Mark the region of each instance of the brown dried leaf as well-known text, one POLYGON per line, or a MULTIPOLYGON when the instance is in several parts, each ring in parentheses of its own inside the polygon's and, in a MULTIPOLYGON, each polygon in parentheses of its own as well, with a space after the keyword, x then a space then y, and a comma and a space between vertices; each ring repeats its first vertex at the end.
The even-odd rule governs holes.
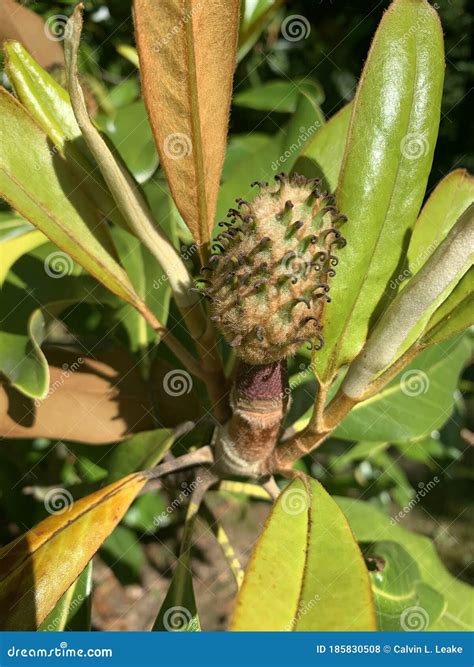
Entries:
POLYGON ((32 438, 43 437, 62 440, 77 441, 87 444, 96 445, 116 442, 136 432, 153 429, 156 425, 152 415, 152 406, 147 395, 146 388, 131 360, 121 351, 114 354, 103 355, 100 360, 88 358, 75 352, 45 349, 51 375, 50 392, 45 400, 35 402, 0 381, 0 436, 8 438, 32 438))
POLYGON ((197 242, 205 244, 209 241, 214 222, 216 203, 225 148, 238 30, 239 0, 233 0, 183 0, 163 0, 158 3, 151 0, 134 0, 135 23, 144 97, 161 160, 177 207, 197 242))
POLYGON ((34 12, 21 4, 12 0, 2 0, 0 4, 0 45, 6 40, 18 40, 39 63, 42 67, 47 68, 56 64, 62 65, 64 61, 63 51, 58 31, 64 30, 67 20, 65 16, 60 15, 52 17, 49 22, 44 23, 42 18, 34 12))

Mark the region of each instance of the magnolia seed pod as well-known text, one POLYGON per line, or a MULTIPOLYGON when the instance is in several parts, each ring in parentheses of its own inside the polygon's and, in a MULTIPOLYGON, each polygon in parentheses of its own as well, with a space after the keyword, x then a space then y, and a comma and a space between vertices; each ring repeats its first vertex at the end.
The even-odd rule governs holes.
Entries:
POLYGON ((336 251, 346 244, 338 228, 347 219, 335 209, 333 197, 320 189, 320 181, 295 174, 290 177, 280 174, 275 177, 278 184, 272 187, 265 183, 257 183, 260 192, 252 202, 237 199, 238 209, 230 209, 227 220, 219 223, 222 230, 216 237, 208 267, 203 267, 203 292, 210 302, 213 319, 230 345, 235 348, 237 355, 248 364, 267 364, 291 356, 304 342, 318 350, 324 342, 321 323, 324 306, 331 300, 328 294, 338 261, 336 251))

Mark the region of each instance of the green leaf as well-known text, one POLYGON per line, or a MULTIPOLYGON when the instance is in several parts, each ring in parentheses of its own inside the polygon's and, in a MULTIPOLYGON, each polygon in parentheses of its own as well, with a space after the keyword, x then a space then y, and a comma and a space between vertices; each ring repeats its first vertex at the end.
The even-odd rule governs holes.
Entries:
POLYGON ((348 448, 342 455, 331 457, 331 470, 340 471, 350 463, 352 463, 356 461, 369 459, 377 453, 386 449, 389 445, 389 443, 383 442, 364 441, 366 442, 359 442, 353 446, 348 448))
POLYGON ((426 630, 440 618, 445 610, 445 603, 444 596, 422 581, 421 574, 416 562, 404 548, 399 543, 388 541, 382 541, 371 544, 364 552, 365 559, 376 566, 370 573, 372 588, 375 598, 379 631, 399 631, 426 630))
POLYGON ((64 150, 66 141, 78 138, 81 134, 71 107, 68 94, 60 84, 40 66, 20 42, 11 41, 4 44, 5 62, 5 69, 16 95, 56 146, 64 150))
MULTIPOLYGON (((474 179, 465 169, 457 169, 449 174, 443 179, 438 184, 423 207, 413 231, 407 253, 410 274, 414 275, 445 238, 458 219, 474 200, 474 179)), ((403 288, 405 283, 401 283, 403 288)))
POLYGON ((345 519, 335 503, 319 483, 309 478, 294 480, 280 496, 273 509, 251 557, 237 601, 231 625, 231 630, 246 631, 252 630, 265 631, 300 630, 323 631, 366 631, 375 629, 375 617, 368 575, 361 554, 345 519))
POLYGON ((320 178, 328 191, 334 193, 338 182, 347 136, 352 107, 350 102, 329 119, 310 141, 302 152, 294 167, 294 171, 303 174, 307 177, 320 178))
POLYGON ((228 180, 224 182, 220 190, 217 211, 217 220, 223 218, 236 197, 251 198, 254 194, 250 182, 254 180, 265 180, 270 181, 278 173, 282 171, 290 172, 299 155, 306 145, 324 123, 324 117, 320 109, 306 94, 302 93, 299 98, 296 110, 286 127, 275 135, 267 138, 266 144, 260 142, 253 152, 243 154, 241 160, 233 166, 232 171, 224 166, 225 173, 230 174, 228 180))
POLYGON ((180 557, 169 588, 153 627, 153 631, 182 632, 199 632, 201 629, 196 603, 192 579, 192 574, 189 568, 189 563, 187 558, 180 557))
POLYGON ((443 341, 464 330, 474 323, 473 317, 474 307, 474 268, 471 268, 462 278, 451 293, 441 305, 433 314, 427 325, 421 343, 429 345, 443 341))
POLYGON ((47 243, 21 258, 10 272, 2 287, 2 304, 3 312, 0 329, 0 370, 10 381, 12 385, 27 396, 36 399, 44 398, 48 394, 49 372, 46 359, 41 349, 47 327, 70 305, 79 301, 97 303, 98 301, 115 305, 118 300, 88 275, 68 275, 78 273, 78 268, 67 254, 56 251, 51 243, 47 243), (67 294, 68 298, 62 301, 52 301, 58 298, 58 279, 62 294, 67 294))
POLYGON ((82 192, 68 162, 63 160, 50 146, 46 137, 21 105, 2 88, 0 92, 0 135, 2 146, 0 161, 0 193, 13 207, 79 264, 119 297, 141 309, 142 305, 123 269, 114 258, 114 250, 104 221, 86 193, 82 192))
MULTIPOLYGON (((122 264, 136 292, 140 298, 156 316, 164 326, 167 320, 171 293, 169 282, 166 275, 157 261, 138 239, 123 229, 117 227, 112 230, 112 236, 122 264)), ((156 334, 136 309, 127 303, 115 312, 115 316, 127 331, 132 352, 142 355, 143 360, 147 361, 148 357, 145 356, 149 348, 156 340, 156 334)))
POLYGON ((124 525, 142 533, 152 534, 164 523, 167 525, 162 519, 166 519, 171 514, 167 510, 167 506, 159 492, 155 490, 143 494, 134 502, 127 512, 122 521, 124 525))
POLYGON ((235 95, 233 102, 234 106, 244 107, 264 111, 285 113, 295 113, 299 97, 301 92, 304 91, 313 99, 315 103, 320 104, 324 101, 324 94, 320 86, 313 81, 309 80, 297 80, 291 81, 277 80, 264 83, 243 91, 235 95))
POLYGON ((400 543, 416 562, 420 572, 423 582, 443 596, 445 600, 445 608, 441 617, 430 626, 430 630, 449 631, 459 631, 472 630, 474 626, 473 620, 472 588, 451 575, 441 562, 434 546, 429 538, 410 532, 397 523, 404 520, 399 515, 393 519, 385 515, 382 511, 367 503, 347 498, 336 498, 337 503, 341 508, 347 518, 358 542, 376 542, 388 540, 400 543))
POLYGON ((129 473, 150 468, 158 464, 174 442, 174 432, 169 429, 159 429, 151 431, 143 431, 117 444, 114 448, 107 462, 107 468, 109 471, 109 480, 114 481, 129 473))
POLYGON ((95 168, 91 157, 81 137, 81 132, 75 118, 68 93, 49 73, 45 71, 19 42, 12 41, 5 44, 5 69, 17 97, 51 141, 55 150, 63 156, 69 158, 70 168, 77 172, 77 180, 81 182, 81 188, 86 190, 103 214, 118 225, 126 226, 121 213, 116 206, 99 171, 95 168))
POLYGON ((44 398, 47 394, 49 385, 49 369, 47 361, 41 349, 41 345, 46 335, 46 321, 47 317, 39 307, 31 315, 28 320, 27 336, 7 331, 0 331, 0 370, 8 379, 12 385, 27 396, 38 399, 44 398))
POLYGON ((356 405, 335 430, 333 436, 348 440, 353 440, 401 442, 425 435, 439 428, 446 422, 452 411, 454 403, 454 395, 460 372, 471 354, 470 345, 467 338, 457 338, 439 344, 425 350, 380 392, 367 400, 356 405))
POLYGON ((144 183, 150 178, 158 166, 159 159, 143 101, 139 100, 119 109, 113 119, 105 118, 101 126, 111 141, 127 167, 139 183, 144 183))
POLYGON ((341 254, 338 273, 331 286, 332 302, 325 321, 325 346, 315 357, 317 375, 325 382, 342 365, 353 359, 362 348, 372 321, 388 297, 384 292, 404 253, 407 234, 414 223, 423 200, 438 131, 444 68, 442 31, 436 11, 424 0, 395 0, 383 17, 373 41, 355 97, 347 142, 337 193, 337 206, 349 219, 344 229, 347 245, 341 254))
POLYGON ((256 132, 250 134, 234 134, 229 138, 222 175, 222 181, 225 182, 232 178, 234 171, 245 159, 250 158, 259 152, 267 149, 269 142, 269 138, 267 134, 256 132))
POLYGON ((5 240, 0 240, 0 249, 2 260, 0 268, 0 288, 3 283, 12 265, 23 255, 48 241, 47 237, 41 232, 37 230, 33 230, 11 236, 5 240))
POLYGON ((48 615, 38 628, 39 631, 59 632, 60 631, 90 631, 91 627, 91 609, 92 577, 92 560, 86 567, 76 580, 63 595, 54 608, 48 615))

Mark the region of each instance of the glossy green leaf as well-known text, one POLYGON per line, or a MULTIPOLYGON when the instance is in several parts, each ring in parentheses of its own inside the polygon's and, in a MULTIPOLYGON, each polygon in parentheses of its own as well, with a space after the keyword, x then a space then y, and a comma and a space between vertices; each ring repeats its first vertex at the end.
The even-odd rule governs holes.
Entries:
POLYGON ((8 379, 13 386, 26 395, 32 398, 45 398, 49 385, 49 370, 47 361, 41 349, 41 345, 45 336, 45 325, 47 317, 39 307, 31 315, 28 321, 27 335, 19 334, 8 331, 0 331, 0 370, 8 379))
POLYGON ((448 419, 452 411, 454 403, 454 394, 460 373, 471 353, 470 345, 466 337, 460 340, 456 338, 436 345, 423 351, 398 375, 377 394, 365 401, 357 404, 334 431, 335 436, 346 440, 385 441, 404 441, 425 435, 441 427, 448 419))
POLYGON ((457 169, 449 174, 443 179, 438 184, 423 207, 413 231, 407 253, 409 270, 412 275, 416 273, 428 258, 445 238, 458 219, 474 200, 474 179, 465 169, 457 169))
POLYGON ((92 560, 86 567, 76 580, 64 594, 60 599, 54 608, 39 627, 39 631, 59 632, 60 631, 91 631, 91 610, 92 602, 91 598, 92 590, 92 560))
POLYGON ((21 103, 29 112, 53 144, 52 150, 57 151, 69 159, 69 168, 77 172, 77 180, 81 182, 81 188, 87 191, 97 206, 105 216, 117 224, 126 226, 121 213, 115 204, 99 171, 95 166, 82 140, 81 132, 74 116, 68 93, 49 73, 45 71, 19 42, 12 41, 7 43, 4 48, 6 61, 5 68, 14 90, 21 103))
POLYGON ((104 222, 88 196, 82 192, 74 175, 66 162, 49 145, 48 140, 22 106, 3 89, 0 93, 0 134, 2 145, 0 160, 0 193, 18 212, 31 222, 63 250, 116 295, 141 309, 142 305, 123 269, 114 258, 114 251, 104 222))
POLYGON ((229 174, 229 178, 222 185, 220 191, 217 210, 217 220, 223 218, 237 197, 251 199, 255 193, 250 184, 253 180, 271 181, 275 175, 282 171, 290 172, 297 158, 305 146, 324 124, 324 117, 320 109, 306 94, 301 93, 296 110, 286 127, 274 136, 268 138, 266 144, 260 144, 254 152, 243 154, 241 160, 233 165, 232 172, 224 166, 225 173, 229 174))
POLYGON ((64 150, 65 142, 80 137, 81 133, 74 116, 67 92, 52 76, 45 71, 19 42, 12 41, 5 44, 4 48, 5 56, 5 69, 16 95, 32 115, 43 130, 50 138, 55 146, 64 150))
POLYGON ((48 242, 25 255, 14 265, 2 287, 2 316, 0 324, 0 370, 10 381, 12 385, 27 396, 39 399, 44 398, 48 392, 49 374, 47 363, 41 347, 48 326, 70 305, 77 302, 108 303, 114 307, 119 300, 88 275, 77 275, 80 269, 67 254, 56 250, 54 245, 48 242), (61 301, 53 300, 58 298, 58 286, 62 294, 67 294, 68 298, 61 301))
POLYGON ((343 231, 348 243, 341 253, 337 276, 333 280, 331 290, 332 304, 327 310, 324 332, 326 345, 315 357, 316 371, 324 381, 339 367, 356 356, 364 343, 373 318, 384 305, 386 287, 404 254, 407 236, 417 217, 424 195, 438 132, 444 68, 442 31, 436 11, 424 0, 395 0, 384 15, 374 38, 355 97, 344 158, 337 190, 337 205, 349 219, 343 231))
POLYGON ((339 177, 347 136, 352 108, 352 104, 347 104, 327 121, 324 125, 309 142, 301 154, 294 167, 295 172, 303 174, 307 177, 321 178, 325 189, 333 193, 335 192, 339 177))
POLYGON ((375 629, 375 617, 368 575, 361 554, 345 519, 335 503, 319 483, 308 478, 294 480, 280 496, 273 509, 251 557, 233 614, 231 629, 242 631, 294 631, 311 630, 366 631, 375 629))
POLYGON ((3 283, 12 265, 23 255, 48 241, 47 237, 41 232, 37 230, 33 230, 11 236, 5 240, 0 240, 0 255, 1 259, 0 270, 0 288, 3 283))
POLYGON ((370 545, 364 552, 365 559, 374 565, 374 569, 370 573, 375 600, 379 630, 386 631, 399 631, 426 630, 440 618, 445 610, 445 597, 430 586, 423 582, 420 571, 416 562, 405 549, 399 543, 388 541, 382 541, 370 545))
POLYGON ((236 106, 249 108, 262 111, 286 113, 295 113, 299 97, 301 92, 305 91, 317 104, 321 104, 324 100, 324 94, 320 86, 311 80, 296 80, 292 81, 278 80, 267 82, 237 93, 234 97, 232 102, 236 106))
POLYGON ((474 268, 471 268, 463 277, 451 293, 434 313, 425 328, 422 340, 422 344, 426 344, 431 345, 437 342, 443 341, 452 336, 465 330, 474 323, 474 268))
POLYGON ((118 153, 131 173, 140 184, 148 180, 157 168, 159 161, 143 100, 138 100, 118 110, 113 119, 105 118, 101 126, 112 142, 118 153))
MULTIPOLYGON (((337 503, 341 508, 347 518, 358 542, 376 542, 388 540, 401 544, 417 564, 423 581, 440 595, 444 597, 445 603, 445 608, 440 618, 430 625, 429 630, 452 631, 464 631, 473 629, 473 603, 472 588, 451 575, 442 563, 431 540, 424 536, 418 535, 407 530, 402 526, 407 507, 392 519, 371 504, 347 498, 337 498, 337 503)), ((414 614, 412 623, 417 618, 414 614)))

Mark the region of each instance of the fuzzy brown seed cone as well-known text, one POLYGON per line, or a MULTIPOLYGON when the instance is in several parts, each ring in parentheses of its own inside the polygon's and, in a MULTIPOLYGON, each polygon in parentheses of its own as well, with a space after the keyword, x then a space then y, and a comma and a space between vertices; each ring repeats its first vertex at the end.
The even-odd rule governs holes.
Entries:
POLYGON ((295 174, 291 179, 279 174, 276 188, 260 184, 260 193, 251 203, 240 200, 238 210, 230 210, 231 222, 220 223, 224 231, 217 236, 214 248, 217 252, 211 258, 206 295, 210 298, 212 315, 226 339, 244 361, 251 364, 265 364, 293 355, 305 341, 318 348, 323 344, 322 323, 323 308, 328 301, 329 281, 334 274, 338 260, 334 253, 336 248, 346 244, 337 228, 344 219, 334 207, 332 197, 318 189, 318 182, 295 174))

